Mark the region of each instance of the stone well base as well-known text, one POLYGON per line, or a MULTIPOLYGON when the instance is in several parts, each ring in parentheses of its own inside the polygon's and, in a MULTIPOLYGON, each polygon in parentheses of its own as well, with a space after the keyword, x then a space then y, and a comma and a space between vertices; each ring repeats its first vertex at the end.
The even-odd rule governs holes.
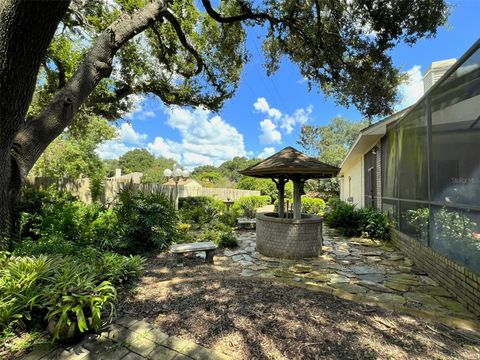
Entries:
POLYGON ((322 240, 322 218, 314 215, 306 214, 302 214, 302 219, 292 219, 278 218, 278 213, 257 213, 256 220, 257 246, 257 251, 266 256, 279 258, 292 259, 299 259, 318 256, 321 250, 322 240))

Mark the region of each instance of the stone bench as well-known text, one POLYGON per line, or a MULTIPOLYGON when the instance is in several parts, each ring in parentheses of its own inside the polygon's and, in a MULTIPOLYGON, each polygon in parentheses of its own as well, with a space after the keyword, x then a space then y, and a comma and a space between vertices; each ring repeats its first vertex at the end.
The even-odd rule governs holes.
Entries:
POLYGON ((183 265, 183 254, 193 252, 205 251, 206 255, 205 260, 206 263, 213 264, 214 251, 219 247, 212 242, 199 242, 195 243, 190 243, 178 244, 171 246, 170 251, 171 253, 176 255, 177 260, 177 264, 183 265))
POLYGON ((238 218, 237 221, 237 228, 239 229, 250 230, 254 230, 256 227, 256 219, 242 218, 238 218))

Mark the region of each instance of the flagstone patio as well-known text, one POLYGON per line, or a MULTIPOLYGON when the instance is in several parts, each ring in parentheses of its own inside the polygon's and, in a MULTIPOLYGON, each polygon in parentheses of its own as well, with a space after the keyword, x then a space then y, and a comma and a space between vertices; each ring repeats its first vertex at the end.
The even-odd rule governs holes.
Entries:
POLYGON ((374 303, 392 308, 432 313, 441 316, 465 319, 475 319, 475 315, 470 312, 440 285, 417 267, 399 251, 388 244, 370 239, 358 238, 349 239, 339 235, 334 231, 327 228, 324 232, 322 255, 317 258, 301 260, 285 260, 266 257, 255 250, 256 232, 240 232, 236 234, 240 245, 237 249, 227 250, 218 259, 220 263, 232 262, 240 275, 247 277, 277 278, 307 286, 357 301, 374 303))

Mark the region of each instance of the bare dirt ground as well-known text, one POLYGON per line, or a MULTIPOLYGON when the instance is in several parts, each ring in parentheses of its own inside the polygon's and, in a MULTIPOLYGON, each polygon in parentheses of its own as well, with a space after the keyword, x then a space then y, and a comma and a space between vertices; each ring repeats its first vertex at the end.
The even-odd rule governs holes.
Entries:
POLYGON ((480 334, 456 330, 443 325, 340 299, 335 296, 279 283, 271 280, 231 277, 227 264, 223 268, 201 265, 198 260, 187 261, 184 268, 176 268, 171 258, 164 254, 149 259, 149 268, 134 290, 120 296, 119 313, 145 320, 155 324, 170 335, 176 335, 229 355, 235 359, 480 359, 480 334))

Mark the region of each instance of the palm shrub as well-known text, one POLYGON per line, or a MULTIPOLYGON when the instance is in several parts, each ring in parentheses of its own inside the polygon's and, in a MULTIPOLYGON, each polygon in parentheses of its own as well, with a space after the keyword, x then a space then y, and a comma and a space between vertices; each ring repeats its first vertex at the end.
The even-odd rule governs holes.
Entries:
POLYGON ((248 218, 255 218, 257 208, 270 204, 270 197, 266 195, 262 195, 260 196, 248 196, 239 198, 234 204, 232 208, 239 216, 244 216, 248 218))
POLYGON ((362 231, 362 217, 359 211, 356 210, 354 205, 349 204, 338 199, 331 199, 328 203, 328 210, 325 215, 324 220, 329 227, 337 229, 342 234, 346 236, 360 236, 362 231))
POLYGON ((154 249, 166 249, 176 237, 176 229, 178 220, 177 213, 168 199, 162 194, 152 194, 146 195, 142 193, 137 193, 132 190, 128 189, 119 193, 118 202, 114 209, 118 220, 118 226, 120 234, 118 244, 113 249, 125 253, 132 254, 154 249))

